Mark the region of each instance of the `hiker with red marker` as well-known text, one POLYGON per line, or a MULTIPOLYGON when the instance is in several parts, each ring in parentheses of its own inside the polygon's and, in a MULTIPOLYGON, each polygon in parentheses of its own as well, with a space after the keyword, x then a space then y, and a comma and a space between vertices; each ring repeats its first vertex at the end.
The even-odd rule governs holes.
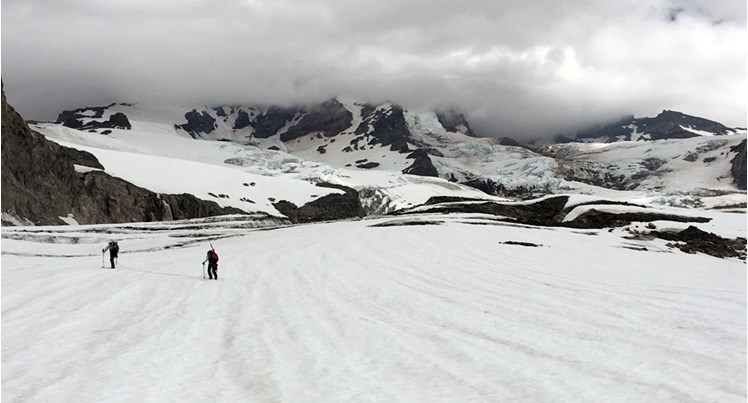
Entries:
POLYGON ((217 271, 217 264, 219 259, 218 255, 215 250, 211 244, 211 249, 207 251, 206 259, 202 262, 203 266, 208 262, 208 271, 209 279, 213 279, 218 280, 217 271))

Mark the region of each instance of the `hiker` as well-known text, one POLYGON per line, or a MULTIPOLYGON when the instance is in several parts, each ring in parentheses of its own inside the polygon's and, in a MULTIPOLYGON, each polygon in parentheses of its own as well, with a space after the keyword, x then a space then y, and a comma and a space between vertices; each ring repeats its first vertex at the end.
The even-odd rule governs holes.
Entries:
POLYGON ((105 253, 109 249, 110 257, 111 269, 115 269, 115 259, 116 259, 118 255, 119 247, 117 241, 113 240, 112 240, 108 243, 107 247, 102 250, 102 253, 105 253))
POLYGON ((217 254, 214 249, 209 249, 206 255, 206 259, 201 263, 205 266, 205 262, 208 262, 208 271, 209 279, 213 279, 218 280, 217 271, 217 263, 219 259, 217 254))

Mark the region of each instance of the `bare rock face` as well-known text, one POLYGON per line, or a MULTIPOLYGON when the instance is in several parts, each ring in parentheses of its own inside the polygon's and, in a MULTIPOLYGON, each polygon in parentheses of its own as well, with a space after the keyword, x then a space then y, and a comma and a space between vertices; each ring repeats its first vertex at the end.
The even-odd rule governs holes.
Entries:
POLYGON ((746 140, 744 140, 738 145, 731 148, 731 152, 735 152, 736 156, 731 161, 732 165, 731 168, 731 173, 737 187, 742 190, 746 190, 747 159, 746 156, 746 140))
POLYGON ((117 112, 110 116, 109 120, 100 124, 98 128, 110 128, 127 129, 131 129, 131 125, 128 118, 125 114, 121 112, 117 112))
POLYGON ((253 136, 257 138, 268 138, 274 135, 289 122, 294 118, 297 113, 301 112, 301 108, 286 108, 274 106, 270 106, 266 112, 257 116, 253 124, 254 130, 253 136))
POLYGON ((3 213, 38 224, 60 224, 64 223, 57 217, 64 216, 73 211, 77 203, 88 204, 85 187, 76 174, 72 159, 64 157, 63 147, 47 140, 41 135, 29 129, 25 122, 7 102, 3 90, 2 97, 2 203, 3 213))
POLYGON ((251 122, 249 114, 245 111, 241 110, 239 110, 237 116, 237 118, 234 123, 233 129, 236 130, 242 129, 251 125, 251 122))
POLYGON ((100 120, 103 116, 105 110, 115 105, 114 103, 103 107, 94 107, 82 108, 70 111, 64 111, 59 114, 56 122, 68 127, 80 130, 109 129, 120 129, 131 130, 131 124, 125 114, 121 112, 114 113, 105 121, 100 120))
POLYGON ((290 127, 285 133, 281 134, 281 141, 286 142, 313 132, 321 132, 324 136, 329 137, 335 136, 350 126, 353 118, 352 114, 340 102, 335 99, 331 99, 308 109, 298 123, 290 127))
POLYGON ((168 194, 160 195, 118 178, 112 177, 102 172, 91 172, 81 176, 88 192, 96 202, 90 206, 86 206, 88 214, 98 218, 98 223, 113 223, 162 221, 169 218, 165 216, 163 205, 164 200, 170 207, 171 219, 177 219, 200 218, 225 214, 241 214, 245 212, 235 208, 222 208, 216 202, 202 200, 188 194, 172 195, 168 194))
POLYGON ((217 127, 215 119, 210 114, 205 111, 200 113, 194 109, 191 111, 186 113, 185 116, 187 123, 176 126, 186 131, 194 138, 201 134, 207 134, 212 132, 217 127))
POLYGON ((362 116, 363 120, 355 132, 356 134, 370 137, 368 144, 372 145, 379 144, 383 146, 390 146, 390 151, 397 151, 401 153, 409 152, 408 143, 412 142, 410 131, 408 130, 402 107, 398 105, 393 105, 390 109, 384 110, 375 108, 369 105, 362 108, 362 116))
POLYGON ((403 170, 402 173, 422 176, 438 177, 439 175, 437 170, 434 166, 426 150, 418 149, 405 158, 414 159, 413 164, 403 170))
POLYGON ((289 201, 283 200, 273 204, 278 211, 285 215, 293 222, 306 222, 345 219, 350 218, 363 217, 365 213, 356 190, 343 186, 325 183, 321 183, 316 186, 335 188, 345 190, 346 194, 329 194, 299 207, 289 201))

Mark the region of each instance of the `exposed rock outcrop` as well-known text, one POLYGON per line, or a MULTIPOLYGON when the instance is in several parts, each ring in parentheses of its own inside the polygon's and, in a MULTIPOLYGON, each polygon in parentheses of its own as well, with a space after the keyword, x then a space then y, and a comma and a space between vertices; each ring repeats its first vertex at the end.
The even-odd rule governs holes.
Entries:
POLYGON ((397 151, 403 153, 410 151, 408 144, 411 140, 411 136, 407 126, 402 107, 398 105, 393 105, 389 108, 385 109, 380 109, 370 106, 365 106, 362 110, 362 122, 354 132, 357 134, 371 137, 367 143, 371 145, 378 144, 385 146, 390 146, 390 151, 397 151))
POLYGON ((117 104, 112 104, 102 107, 94 107, 82 108, 70 111, 64 111, 59 114, 56 123, 60 123, 64 126, 80 130, 111 129, 120 129, 131 130, 131 124, 128 118, 124 113, 120 112, 113 113, 108 120, 103 121, 99 120, 103 117, 105 110, 117 104))
POLYGON ((731 173, 737 187, 742 190, 746 190, 747 159, 746 156, 746 140, 744 140, 739 144, 731 148, 731 152, 735 152, 736 156, 731 161, 731 173))
POLYGON ((353 117, 350 111, 345 106, 335 99, 330 99, 305 111, 299 122, 288 128, 288 130, 280 136, 281 141, 286 142, 313 132, 320 132, 327 137, 332 137, 350 127, 353 117))
POLYGON ((257 138, 267 138, 274 135, 289 122, 294 118, 296 114, 300 112, 301 108, 295 107, 287 108, 275 106, 270 106, 266 112, 257 116, 253 123, 254 131, 253 136, 257 138))
POLYGON ((251 125, 251 121, 249 115, 246 111, 240 110, 239 110, 237 114, 237 117, 234 123, 233 129, 236 130, 242 129, 246 127, 251 125))
POLYGON ((164 215, 163 201, 169 204, 172 219, 200 218, 226 214, 243 214, 243 211, 232 207, 222 208, 216 202, 202 200, 190 194, 181 194, 177 195, 165 194, 160 195, 118 178, 112 177, 102 172, 91 172, 83 175, 83 181, 88 192, 96 202, 88 208, 93 216, 98 217, 97 223, 145 222, 161 221, 169 217, 164 215))
POLYGON ((276 209, 287 217, 293 222, 306 222, 343 219, 359 217, 363 217, 365 213, 356 190, 343 186, 326 183, 320 183, 316 186, 341 189, 346 192, 343 194, 329 194, 319 198, 300 207, 288 201, 284 200, 277 202, 273 204, 276 209))
POLYGON ((206 111, 198 112, 195 108, 191 111, 186 113, 185 116, 187 123, 179 125, 177 127, 186 131, 194 138, 201 134, 209 134, 217 128, 215 119, 206 111))
POLYGON ((402 173, 422 176, 438 177, 439 175, 429 156, 427 151, 423 149, 416 150, 405 158, 414 159, 413 164, 403 170, 402 173))
MULTIPOLYGON (((661 220, 679 222, 709 222, 709 218, 678 215, 658 212, 626 212, 612 213, 593 209, 589 210, 570 221, 563 220, 572 208, 567 208, 568 196, 552 196, 529 202, 519 203, 486 201, 482 202, 472 199, 466 199, 451 197, 432 197, 422 206, 415 210, 420 213, 427 211, 433 213, 478 213, 498 216, 518 222, 531 225, 558 226, 578 228, 596 228, 621 227, 634 222, 648 222, 661 220)), ((617 205, 634 206, 630 203, 611 201, 599 201, 589 204, 604 205, 617 205)), ((392 213, 397 215, 408 214, 412 211, 408 209, 392 213)))
POLYGON ((746 260, 746 238, 727 239, 719 236, 713 233, 703 231, 693 226, 690 226, 684 230, 676 232, 667 231, 661 232, 653 231, 648 233, 662 239, 678 242, 669 246, 677 248, 686 253, 696 253, 698 252, 721 258, 735 257, 746 260))

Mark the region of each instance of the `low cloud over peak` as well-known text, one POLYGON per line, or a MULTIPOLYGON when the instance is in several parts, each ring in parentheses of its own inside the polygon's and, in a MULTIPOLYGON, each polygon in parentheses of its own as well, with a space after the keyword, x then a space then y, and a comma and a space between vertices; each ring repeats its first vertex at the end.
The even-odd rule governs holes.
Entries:
POLYGON ((2 25, 3 78, 8 99, 28 119, 52 119, 61 110, 92 104, 127 101, 187 105, 230 103, 291 103, 320 101, 335 96, 372 102, 390 100, 411 108, 454 108, 464 111, 479 134, 520 137, 550 135, 627 114, 652 115, 668 108, 717 120, 731 126, 746 126, 746 3, 741 0, 710 2, 697 0, 534 2, 527 4, 511 1, 474 1, 468 5, 445 1, 373 2, 332 0, 313 5, 302 1, 223 0, 98 2, 75 0, 66 2, 9 0, 3 2, 2 25))

